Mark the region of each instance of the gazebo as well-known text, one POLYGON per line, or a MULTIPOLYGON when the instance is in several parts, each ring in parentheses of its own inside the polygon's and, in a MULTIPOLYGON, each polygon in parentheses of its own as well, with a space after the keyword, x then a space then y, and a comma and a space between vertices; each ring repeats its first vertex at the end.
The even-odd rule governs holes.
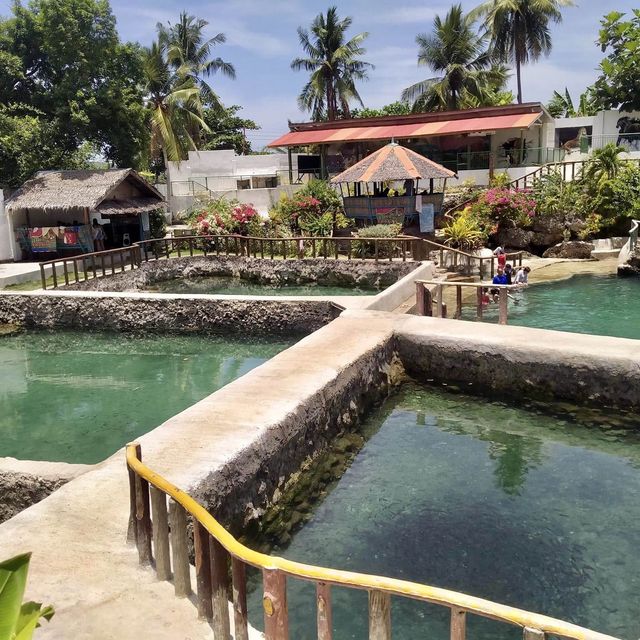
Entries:
POLYGON ((441 213, 447 179, 457 175, 435 162, 396 143, 392 142, 358 162, 332 179, 331 183, 340 185, 346 216, 362 224, 392 222, 407 224, 422 214, 424 219, 433 218, 433 215, 441 213), (394 183, 402 182, 403 193, 391 188, 394 183), (441 191, 435 191, 435 180, 441 181, 441 191), (353 187, 348 187, 347 196, 343 191, 343 186, 352 182, 353 187), (428 181, 428 190, 420 185, 421 181, 428 181))

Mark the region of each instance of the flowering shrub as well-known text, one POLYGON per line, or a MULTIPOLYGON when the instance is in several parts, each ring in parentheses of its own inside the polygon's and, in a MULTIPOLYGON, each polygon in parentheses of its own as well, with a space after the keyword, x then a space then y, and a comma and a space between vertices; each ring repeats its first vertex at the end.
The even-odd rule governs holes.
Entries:
POLYGON ((526 228, 532 226, 536 211, 537 203, 528 190, 512 190, 500 187, 496 187, 486 190, 471 207, 471 213, 484 227, 497 226, 504 224, 526 228))
POLYGON ((223 198, 199 203, 192 209, 187 219, 191 227, 197 235, 226 235, 231 234, 254 235, 261 235, 265 225, 258 212, 251 204, 240 203, 236 200, 227 200, 223 198))

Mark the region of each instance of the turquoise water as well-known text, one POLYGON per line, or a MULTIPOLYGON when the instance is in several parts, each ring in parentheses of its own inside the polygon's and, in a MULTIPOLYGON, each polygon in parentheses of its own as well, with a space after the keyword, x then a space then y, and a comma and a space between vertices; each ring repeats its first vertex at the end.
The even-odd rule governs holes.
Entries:
MULTIPOLYGON (((417 581, 462 592, 549 615, 630 640, 640 637, 640 442, 637 418, 558 406, 554 413, 522 402, 518 407, 440 390, 407 385, 365 424, 368 440, 356 460, 284 551, 274 551, 299 561, 417 581)), ((448 639, 448 611, 437 606, 392 598, 393 640, 448 639)), ((333 590, 335 638, 366 639, 366 594, 338 588, 333 590)), ((314 586, 290 580, 288 591, 293 639, 314 640, 314 586)), ((487 640, 522 638, 517 628, 471 616, 467 638, 487 640)), ((259 590, 253 592, 251 602, 254 619, 259 623, 259 590)))
MULTIPOLYGON (((532 284, 524 292, 514 294, 515 300, 510 300, 508 323, 514 325, 602 335, 640 339, 640 278, 619 278, 615 276, 578 275, 566 280, 544 284, 532 284)), ((485 314, 487 321, 496 322, 498 314, 497 305, 490 305, 485 314)), ((464 319, 473 319, 476 310, 468 308, 464 312, 464 319)))
POLYGON ((0 455, 28 459, 88 463, 99 462, 125 444, 257 366, 290 345, 292 341, 221 337, 177 336, 153 336, 135 337, 124 334, 70 331, 42 332, 32 331, 0 338, 0 455))
POLYGON ((324 296, 359 295, 376 295, 380 289, 359 287, 322 285, 314 283, 273 285, 269 284, 263 284, 229 276, 201 276, 203 277, 176 278, 158 282, 148 288, 148 290, 161 293, 200 294, 252 295, 261 296, 324 296))

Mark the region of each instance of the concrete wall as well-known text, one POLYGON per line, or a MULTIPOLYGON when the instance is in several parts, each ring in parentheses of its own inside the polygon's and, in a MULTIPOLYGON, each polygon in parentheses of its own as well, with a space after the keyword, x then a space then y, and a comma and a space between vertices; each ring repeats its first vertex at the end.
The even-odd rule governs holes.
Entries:
POLYGON ((14 251, 12 239, 13 233, 9 220, 8 212, 6 210, 4 206, 4 199, 3 190, 0 188, 0 261, 14 260, 14 251))
POLYGON ((435 268, 433 262, 423 262, 422 264, 398 281, 377 295, 373 301, 365 307, 367 310, 386 311, 392 312, 412 297, 415 297, 416 289, 415 280, 431 280, 434 276, 435 268))

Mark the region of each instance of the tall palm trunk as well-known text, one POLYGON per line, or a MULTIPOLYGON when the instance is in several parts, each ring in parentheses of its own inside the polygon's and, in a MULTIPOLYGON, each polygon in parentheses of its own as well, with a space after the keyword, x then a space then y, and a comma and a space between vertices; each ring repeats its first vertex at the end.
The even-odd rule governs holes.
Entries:
POLYGON ((517 100, 518 104, 522 104, 523 100, 522 92, 521 71, 521 63, 518 57, 516 57, 516 65, 517 87, 517 100))

